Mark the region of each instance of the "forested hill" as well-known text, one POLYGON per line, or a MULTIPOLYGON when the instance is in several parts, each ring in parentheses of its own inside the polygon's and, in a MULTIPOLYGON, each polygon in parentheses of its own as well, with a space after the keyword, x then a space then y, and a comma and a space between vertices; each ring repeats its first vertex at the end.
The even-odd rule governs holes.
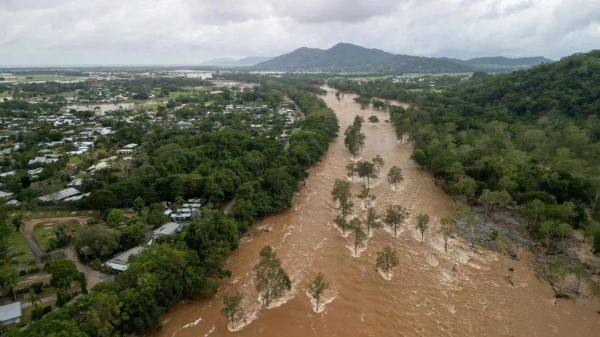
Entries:
POLYGON ((577 54, 554 63, 541 66, 525 71, 520 71, 500 76, 488 76, 484 74, 476 74, 470 81, 446 91, 442 96, 451 99, 459 98, 464 101, 484 106, 491 104, 506 108, 514 116, 532 115, 534 117, 544 114, 564 115, 574 117, 582 117, 598 114, 600 110, 600 51, 593 51, 586 54, 577 54))
POLYGON ((255 70, 278 70, 287 71, 291 70, 312 71, 376 72, 390 74, 415 73, 451 73, 470 72, 481 70, 499 72, 526 68, 546 62, 552 61, 542 57, 528 58, 514 58, 498 57, 478 58, 465 61, 448 58, 442 58, 422 57, 406 55, 396 55, 377 49, 370 49, 347 43, 340 43, 327 50, 303 47, 254 66, 255 70))
POLYGON ((427 168, 443 181, 448 192, 469 203, 484 206, 487 210, 519 205, 529 222, 529 229, 537 236, 557 235, 568 224, 572 227, 586 226, 600 217, 600 96, 600 50, 584 54, 577 54, 547 65, 503 75, 491 75, 476 72, 470 80, 442 89, 414 91, 390 80, 370 82, 359 85, 344 81, 333 81, 329 83, 341 89, 354 89, 364 96, 373 96, 412 101, 419 107, 407 110, 391 107, 391 120, 396 125, 398 136, 409 135, 415 146, 414 159, 419 165, 427 168))
POLYGON ((529 68, 540 64, 553 62, 554 61, 543 57, 529 57, 513 58, 503 57, 482 57, 470 59, 465 61, 454 59, 450 59, 450 61, 472 67, 478 70, 492 72, 498 72, 529 68))

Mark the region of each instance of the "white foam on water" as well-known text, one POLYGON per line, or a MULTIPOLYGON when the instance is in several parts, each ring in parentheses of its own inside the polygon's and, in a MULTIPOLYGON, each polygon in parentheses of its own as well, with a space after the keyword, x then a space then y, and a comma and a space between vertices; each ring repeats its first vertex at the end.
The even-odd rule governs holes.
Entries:
POLYGON ((361 246, 359 246, 356 250, 356 255, 355 253, 355 249, 354 244, 349 245, 345 245, 346 248, 349 249, 353 258, 357 258, 361 256, 359 255, 366 250, 368 245, 365 241, 365 244, 361 246))
POLYGON ((305 294, 306 294, 310 301, 312 306, 312 310, 316 313, 321 313, 325 311, 327 305, 331 303, 331 302, 336 299, 338 294, 337 291, 326 291, 323 295, 322 293, 318 311, 316 308, 316 300, 311 296, 310 295, 308 290, 306 290, 305 294))
POLYGON ((202 317, 199 318, 193 322, 187 324, 182 327, 182 329, 184 329, 196 326, 198 324, 202 321, 202 317))
POLYGON ((205 334, 204 337, 207 337, 214 332, 215 328, 215 326, 212 326, 208 333, 205 334))
POLYGON ((390 281, 392 278, 394 274, 394 272, 392 271, 389 272, 389 277, 386 276, 386 273, 381 270, 378 269, 378 272, 385 280, 390 281))

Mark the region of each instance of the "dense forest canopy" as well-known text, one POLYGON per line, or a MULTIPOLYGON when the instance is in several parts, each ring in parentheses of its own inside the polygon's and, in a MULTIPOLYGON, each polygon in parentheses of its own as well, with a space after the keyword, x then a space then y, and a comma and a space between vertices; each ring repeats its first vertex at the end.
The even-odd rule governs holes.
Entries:
MULTIPOLYGON (((245 95, 263 101, 275 93, 281 101, 286 95, 300 108, 304 116, 298 129, 292 132, 288 141, 254 133, 247 127, 233 124, 225 129, 190 130, 166 129, 160 126, 151 127, 142 123, 124 133, 141 144, 140 152, 127 174, 122 170, 105 170, 84 180, 82 189, 90 192, 89 197, 83 199, 80 206, 107 211, 112 208, 148 205, 162 213, 159 201, 179 202, 185 198, 204 198, 209 202, 202 209, 202 216, 184 229, 182 234, 161 237, 132 259, 128 269, 117 276, 114 281, 99 284, 88 294, 30 324, 25 330, 11 330, 10 334, 16 336, 86 336, 103 336, 137 334, 160 329, 162 313, 170 306, 184 299, 193 299, 210 296, 216 291, 218 279, 231 275, 225 268, 226 257, 238 244, 238 238, 258 219, 291 206, 292 199, 300 181, 307 176, 306 168, 318 161, 326 153, 329 143, 337 135, 338 125, 336 116, 317 95, 321 90, 296 78, 276 79, 261 79, 261 85, 245 95), (232 214, 226 214, 216 206, 234 199, 236 203, 232 214)), ((246 80, 258 82, 258 78, 251 77, 246 80)))
POLYGON ((529 206, 537 199, 545 204, 544 218, 570 223, 574 228, 589 220, 587 214, 597 219, 600 199, 600 50, 584 54, 577 54, 554 63, 504 75, 490 75, 480 72, 456 85, 416 90, 390 80, 371 81, 362 84, 346 80, 333 80, 328 82, 341 90, 355 91, 366 98, 377 97, 412 102, 415 106, 406 110, 399 107, 390 107, 392 121, 396 126, 398 137, 407 136, 415 145, 414 159, 418 164, 426 167, 445 182, 446 189, 453 194, 484 204, 508 205, 514 202, 529 206))

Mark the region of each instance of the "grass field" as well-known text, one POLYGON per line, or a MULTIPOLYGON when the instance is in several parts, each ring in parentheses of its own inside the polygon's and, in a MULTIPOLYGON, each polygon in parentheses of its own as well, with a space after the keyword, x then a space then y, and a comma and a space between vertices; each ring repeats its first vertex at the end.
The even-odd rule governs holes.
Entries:
POLYGON ((11 213, 11 217, 22 215, 24 219, 46 218, 65 217, 80 216, 97 217, 101 217, 101 212, 97 211, 89 210, 79 210, 75 211, 65 210, 39 210, 35 211, 23 210, 18 210, 11 213))
POLYGON ((83 81, 87 80, 87 77, 70 76, 52 75, 31 75, 29 79, 25 78, 27 76, 6 77, 6 82, 15 82, 19 83, 26 82, 31 82, 52 81, 77 81, 75 80, 83 81))
POLYGON ((68 228, 68 232, 73 233, 77 231, 80 227, 79 222, 75 220, 68 220, 70 221, 52 222, 47 222, 41 223, 36 225, 34 231, 34 236, 39 245, 42 250, 47 251, 50 241, 55 235, 55 231, 58 226, 64 223, 68 228))
POLYGON ((30 262, 35 260, 33 255, 30 250, 24 238, 22 233, 17 232, 13 230, 13 231, 9 237, 8 242, 9 247, 10 251, 16 255, 13 259, 19 264, 27 264, 30 262))

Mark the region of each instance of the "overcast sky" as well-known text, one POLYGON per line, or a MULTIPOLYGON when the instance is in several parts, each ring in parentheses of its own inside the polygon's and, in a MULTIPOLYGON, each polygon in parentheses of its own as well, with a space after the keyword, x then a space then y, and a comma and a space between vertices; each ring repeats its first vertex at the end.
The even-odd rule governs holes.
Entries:
POLYGON ((600 0, 119 0, 0 0, 0 65, 165 64, 198 64, 209 59, 222 57, 271 56, 282 54, 302 46, 328 48, 339 42, 348 42, 395 53, 431 56, 469 57, 502 55, 511 56, 545 56, 555 59, 577 52, 584 52, 600 47, 600 0))

